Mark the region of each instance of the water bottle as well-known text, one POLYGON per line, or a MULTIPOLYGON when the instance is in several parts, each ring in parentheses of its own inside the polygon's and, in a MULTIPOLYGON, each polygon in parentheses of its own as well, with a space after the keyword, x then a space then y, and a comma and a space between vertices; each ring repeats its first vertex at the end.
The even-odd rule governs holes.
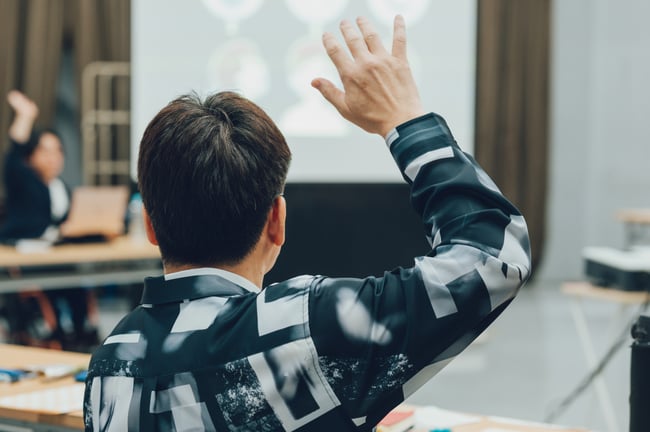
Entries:
POLYGON ((142 213, 143 209, 143 204, 141 196, 139 193, 134 193, 128 205, 128 214, 129 220, 128 231, 130 239, 136 242, 141 242, 145 241, 146 237, 142 213))
POLYGON ((632 336, 634 340, 631 347, 631 370, 630 403, 630 423, 629 432, 646 432, 650 431, 650 411, 647 406, 650 406, 650 316, 646 315, 641 315, 632 328, 632 336))

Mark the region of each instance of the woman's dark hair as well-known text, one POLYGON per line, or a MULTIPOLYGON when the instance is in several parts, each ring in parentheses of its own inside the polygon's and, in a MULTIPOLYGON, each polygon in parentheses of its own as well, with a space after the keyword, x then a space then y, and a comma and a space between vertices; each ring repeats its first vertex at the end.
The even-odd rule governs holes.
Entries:
POLYGON ((186 95, 173 100, 154 117, 144 132, 140 147, 138 166, 139 188, 158 240, 164 263, 205 265, 234 264, 242 260, 258 241, 274 199, 282 193, 291 157, 291 153, 281 132, 267 114, 251 101, 235 93, 221 92, 208 97, 203 101, 196 95, 186 95))
POLYGON ((51 134, 57 137, 61 146, 61 150, 65 155, 65 149, 62 141, 59 134, 55 129, 51 128, 33 128, 28 141, 23 144, 23 153, 25 158, 29 158, 37 147, 40 141, 41 137, 45 134, 51 134))

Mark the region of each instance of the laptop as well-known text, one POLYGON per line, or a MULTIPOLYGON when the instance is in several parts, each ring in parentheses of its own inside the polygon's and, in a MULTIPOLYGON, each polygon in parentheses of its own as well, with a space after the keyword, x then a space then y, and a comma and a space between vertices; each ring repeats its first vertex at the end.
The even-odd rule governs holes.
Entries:
POLYGON ((68 217, 65 222, 60 225, 61 242, 67 242, 101 240, 110 239, 125 233, 125 217, 130 193, 127 186, 82 186, 74 189, 72 196, 68 217))

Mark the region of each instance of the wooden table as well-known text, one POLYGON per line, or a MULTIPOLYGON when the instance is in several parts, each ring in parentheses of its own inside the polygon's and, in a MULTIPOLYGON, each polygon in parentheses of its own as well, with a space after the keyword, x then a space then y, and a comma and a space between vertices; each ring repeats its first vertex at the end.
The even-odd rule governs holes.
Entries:
POLYGON ((561 289, 564 294, 574 297, 585 299, 601 300, 616 303, 623 305, 635 305, 642 304, 650 300, 650 293, 645 291, 628 291, 596 286, 588 282, 581 281, 577 282, 568 282, 563 284, 561 289))
MULTIPOLYGON (((83 385, 74 381, 71 376, 51 381, 45 381, 40 378, 31 378, 15 383, 0 383, 0 430, 22 431, 26 430, 43 431, 75 431, 83 429, 83 398, 80 397, 77 407, 67 412, 58 412, 46 404, 39 409, 11 408, 1 403, 7 398, 55 389, 66 389, 73 385, 83 385)), ((90 355, 0 344, 0 368, 20 368, 63 364, 82 368, 86 368, 90 359, 90 355)), ((467 415, 473 418, 471 423, 457 425, 452 428, 453 432, 511 431, 516 432, 587 432, 583 429, 576 429, 531 423, 511 419, 477 415, 467 415)), ((435 408, 437 411, 463 416, 465 415, 435 408)), ((416 407, 404 406, 403 408, 426 409, 430 407, 416 407)))
MULTIPOLYGON (((618 306, 618 312, 614 310, 609 324, 612 329, 620 325, 622 318, 628 315, 630 307, 647 305, 650 301, 650 292, 642 291, 627 291, 596 286, 588 282, 580 281, 578 282, 566 282, 562 286, 560 291, 571 298, 571 308, 574 322, 589 369, 594 371, 597 366, 598 360, 593 345, 591 334, 581 304, 583 300, 605 301, 618 306)), ((618 428, 615 412, 606 384, 602 376, 598 375, 594 380, 595 390, 610 432, 616 432, 618 428)))
MULTIPOLYGON (((404 410, 414 413, 412 420, 416 422, 411 432, 428 432, 432 430, 450 430, 454 432, 559 432, 588 432, 588 429, 567 427, 556 425, 544 424, 508 418, 462 413, 448 410, 433 406, 423 406, 404 404, 396 408, 396 412, 404 410)), ((384 432, 380 425, 377 431, 384 432)))
POLYGON ((94 286, 108 283, 121 284, 140 282, 148 275, 159 273, 161 266, 159 249, 145 241, 134 241, 127 237, 120 237, 111 241, 103 243, 69 244, 51 247, 45 251, 25 253, 18 252, 14 247, 0 246, 0 293, 15 292, 25 289, 50 289, 77 286, 94 286))
MULTIPOLYGON (((76 409, 63 413, 58 411, 51 406, 44 406, 39 409, 33 409, 17 408, 0 404, 0 430, 14 430, 18 431, 29 430, 56 431, 83 430, 83 400, 79 400, 76 409)), ((0 344, 0 367, 9 369, 13 368, 42 367, 49 365, 67 365, 80 368, 87 368, 90 358, 89 354, 82 354, 10 345, 0 344)), ((70 388, 73 385, 84 385, 74 381, 72 376, 51 380, 46 380, 42 378, 30 378, 14 383, 0 383, 0 401, 6 402, 7 398, 33 394, 44 391, 70 388)))
POLYGON ((554 425, 537 424, 533 422, 528 422, 506 418, 499 418, 483 416, 479 422, 452 428, 452 432, 538 432, 588 432, 587 429, 579 428, 581 429, 565 427, 554 425))

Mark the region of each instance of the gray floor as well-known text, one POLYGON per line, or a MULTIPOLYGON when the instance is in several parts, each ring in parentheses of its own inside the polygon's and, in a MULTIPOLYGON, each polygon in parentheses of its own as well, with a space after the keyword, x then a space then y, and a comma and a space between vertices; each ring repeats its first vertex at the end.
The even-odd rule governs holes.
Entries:
MULTIPOLYGON (((571 312, 570 300, 560 292, 558 283, 536 283, 525 288, 511 305, 485 334, 412 398, 413 403, 430 403, 452 409, 533 420, 542 421, 588 372, 586 360, 571 312)), ((638 309, 634 306, 625 314, 617 304, 591 300, 581 302, 596 353, 599 359, 624 328, 626 323, 638 309)), ((628 431, 629 409, 628 402, 629 388, 630 336, 629 341, 617 353, 604 371, 604 380, 611 396, 619 431, 628 431)), ((557 419, 556 423, 610 432, 595 394, 593 384, 557 419)))
MULTIPOLYGON (((542 421, 553 409, 582 379, 589 371, 572 315, 570 299, 560 293, 559 283, 536 282, 524 288, 518 297, 485 334, 409 400, 413 403, 430 404, 461 411, 542 421)), ((618 426, 614 431, 608 427, 592 384, 558 419, 556 423, 585 427, 595 431, 610 432, 628 431, 629 410, 628 401, 629 392, 630 348, 630 336, 605 370, 604 378, 613 403, 618 426)), ((638 311, 635 306, 624 312, 617 305, 600 301, 590 300, 581 302, 598 358, 602 355, 627 323, 638 311)), ((110 330, 126 311, 126 303, 115 299, 105 299, 100 302, 102 334, 110 330)))

